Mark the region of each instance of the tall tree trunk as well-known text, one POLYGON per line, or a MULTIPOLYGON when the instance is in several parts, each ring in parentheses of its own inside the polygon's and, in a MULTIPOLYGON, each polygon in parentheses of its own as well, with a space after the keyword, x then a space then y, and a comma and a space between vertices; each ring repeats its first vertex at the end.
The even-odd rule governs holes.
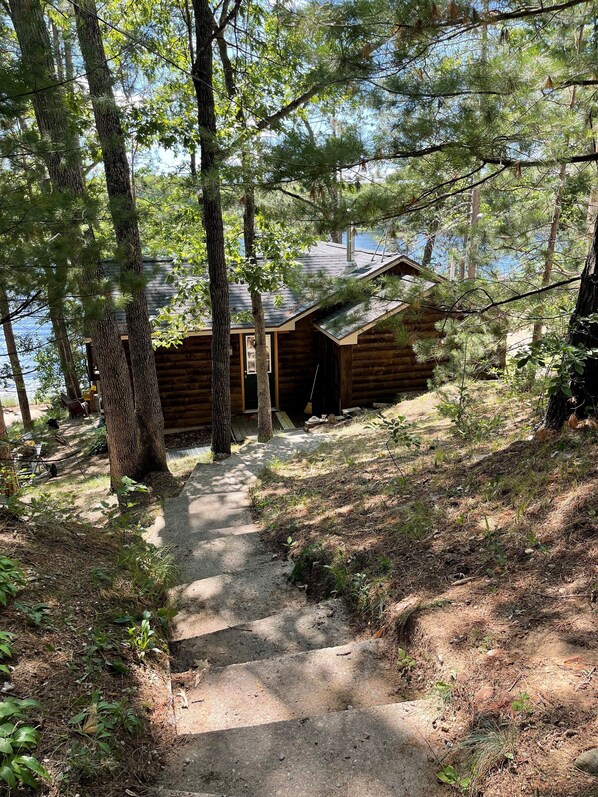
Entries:
POLYGON ((438 230, 440 225, 439 210, 437 208, 437 215, 434 216, 430 224, 422 258, 422 267, 426 268, 430 268, 438 230))
POLYGON ((62 299, 52 295, 49 288, 48 293, 48 310, 53 332, 54 339, 65 384, 66 392, 69 399, 75 399, 81 397, 81 390, 74 358, 69 336, 69 331, 64 316, 62 304, 62 299))
MULTIPOLYGON (((273 436, 268 353, 265 317, 261 293, 249 284, 254 327, 258 405, 258 442, 268 442, 273 436)), ((255 187, 252 169, 250 146, 246 144, 242 153, 242 164, 244 195, 243 229, 245 258, 249 263, 249 271, 254 273, 258 271, 255 238, 256 211, 255 200, 255 187)), ((232 101, 237 95, 234 71, 228 53, 228 47, 222 30, 216 38, 223 69, 228 96, 232 101)), ((246 117, 240 104, 236 116, 242 130, 246 125, 246 117)), ((220 13, 225 16, 228 10, 227 0, 220 13)))
POLYGON ((7 428, 5 420, 4 409, 0 400, 0 492, 8 497, 16 492, 18 486, 13 462, 11 458, 11 448, 7 440, 7 428))
MULTIPOLYGON (((574 310, 569 324, 568 345, 580 347, 585 351, 598 348, 598 321, 589 322, 585 320, 590 316, 598 314, 598 219, 595 223, 592 242, 581 277, 579 292, 574 310)), ((572 402, 560 389, 549 398, 544 423, 545 428, 560 429, 574 408, 579 418, 598 413, 598 357, 594 356, 585 358, 582 374, 573 369, 570 374, 570 384, 573 396, 572 402)))
MULTIPOLYGON (((261 293, 256 290, 250 290, 251 298, 255 340, 256 367, 258 400, 258 442, 268 442, 273 436, 269 371, 268 366, 269 362, 265 318, 261 293)), ((245 256, 249 261, 251 270, 257 269, 257 260, 255 244, 255 202, 254 189, 248 162, 249 158, 248 153, 244 153, 245 192, 244 197, 244 234, 245 256)))
MULTIPOLYGON (((558 237, 567 170, 566 165, 562 164, 559 172, 557 189, 551 222, 548 243, 542 276, 541 285, 545 286, 549 284, 551 279, 553 269, 557 238, 558 237)), ((534 323, 532 335, 532 343, 537 343, 541 340, 543 326, 542 319, 538 318, 534 323)))
POLYGON ((471 194, 471 198, 469 222, 468 241, 466 252, 466 273, 468 279, 475 279, 477 272, 477 247, 478 243, 477 234, 477 228, 480 212, 480 205, 481 197, 479 188, 473 188, 471 194))
POLYGON ((208 0, 193 0, 196 41, 196 55, 192 72, 197 101, 201 156, 200 173, 203 197, 203 223, 205 228, 212 318, 212 448, 216 457, 222 458, 230 456, 232 435, 230 389, 230 318, 229 289, 226 262, 221 198, 218 144, 216 138, 217 130, 213 83, 213 64, 212 41, 214 21, 208 0))
MULTIPOLYGON (((562 164, 559 172, 557 189, 551 222, 547 249, 542 276, 541 286, 545 286, 550 283, 554 262, 554 257, 559 229, 564 194, 567 176, 567 164, 562 164)), ((541 340, 543 327, 542 319, 538 318, 534 323, 532 335, 532 343, 537 343, 541 340)), ((584 25, 581 24, 576 41, 576 52, 580 54, 583 41, 584 25)), ((571 88, 569 107, 570 112, 574 110, 576 101, 576 85, 571 88)), ((592 224, 589 234, 590 241, 593 229, 592 224)), ((569 136, 567 135, 566 140, 569 144, 569 136)), ((539 316, 542 313, 540 305, 539 316)))
POLYGON ((40 0, 9 0, 10 12, 20 46, 22 58, 35 90, 31 98, 40 135, 45 148, 43 154, 53 191, 74 204, 71 217, 63 229, 65 240, 71 239, 76 256, 81 260, 82 272, 80 283, 81 295, 99 300, 92 308, 89 301, 84 303, 88 328, 94 343, 94 349, 101 378, 101 391, 105 413, 112 485, 116 486, 123 476, 138 477, 138 456, 139 438, 134 409, 132 389, 126 359, 113 309, 104 287, 105 275, 95 256, 90 256, 83 240, 83 229, 88 240, 93 242, 93 230, 83 227, 84 221, 80 206, 85 193, 79 149, 70 122, 69 110, 62 87, 57 84, 51 43, 40 0))
POLYGON ((586 217, 587 236, 590 243, 592 239, 594 226, 598 215, 598 187, 594 186, 591 190, 588 200, 588 205, 586 217))
POLYGON ((6 347, 12 373, 12 378, 15 384, 21 415, 23 425, 26 430, 30 430, 33 426, 28 397, 15 339, 12 321, 10 317, 10 307, 8 297, 4 288, 0 286, 0 313, 3 319, 3 328, 6 347))
POLYGON ((152 333, 148 310, 141 242, 133 194, 124 133, 112 86, 112 77, 107 63, 94 0, 84 0, 74 5, 79 41, 87 75, 96 127, 101 145, 110 210, 118 246, 118 258, 121 262, 122 291, 132 294, 126 309, 127 327, 134 393, 135 408, 140 434, 140 458, 138 472, 168 471, 164 441, 164 424, 152 340, 152 333))

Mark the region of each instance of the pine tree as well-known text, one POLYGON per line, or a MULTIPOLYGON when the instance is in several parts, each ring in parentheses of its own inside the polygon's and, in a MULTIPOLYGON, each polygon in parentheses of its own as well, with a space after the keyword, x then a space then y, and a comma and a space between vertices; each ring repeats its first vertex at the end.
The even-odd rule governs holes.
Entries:
POLYGON ((164 436, 164 425, 152 341, 152 332, 148 312, 142 251, 123 129, 112 86, 112 78, 106 58, 94 0, 82 0, 75 8, 79 41, 85 65, 97 131, 101 146, 110 209, 118 247, 118 260, 122 262, 121 279, 124 289, 131 292, 131 299, 126 307, 127 326, 136 415, 140 433, 138 473, 167 470, 164 436))

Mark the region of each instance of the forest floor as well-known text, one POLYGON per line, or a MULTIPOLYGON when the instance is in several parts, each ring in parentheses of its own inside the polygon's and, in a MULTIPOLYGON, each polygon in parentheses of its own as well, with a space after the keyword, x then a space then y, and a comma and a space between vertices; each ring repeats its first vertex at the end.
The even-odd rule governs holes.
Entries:
MULTIPOLYGON (((44 477, 27 486, 27 500, 44 496, 52 499, 63 507, 72 507, 88 521, 93 522, 101 521, 106 508, 103 504, 113 507, 117 505, 116 496, 110 492, 109 462, 107 452, 94 453, 93 447, 104 439, 102 428, 98 426, 99 418, 96 414, 87 418, 59 419, 59 430, 48 429, 42 417, 36 425, 33 433, 35 441, 44 441, 43 454, 45 460, 57 466, 57 476, 53 478, 44 477)), ((161 479, 158 473, 154 476, 155 488, 160 480, 159 489, 153 491, 154 500, 149 502, 144 509, 148 525, 161 507, 161 499, 178 493, 198 461, 198 456, 188 456, 168 463, 173 478, 161 479)), ((178 447, 179 442, 166 436, 167 448, 178 447)), ((8 430, 13 438, 21 431, 19 424, 8 430)))
POLYGON ((388 431, 372 414, 330 431, 330 441, 313 453, 268 468, 254 494, 255 510, 273 549, 295 561, 294 578, 314 601, 332 593, 346 597, 360 630, 388 640, 388 653, 401 676, 401 691, 406 699, 435 694, 443 699, 444 711, 438 722, 445 737, 446 755, 438 764, 440 776, 457 792, 499 796, 584 797, 598 794, 596 779, 573 768, 578 754, 598 745, 598 639, 596 632, 598 585, 598 431, 581 427, 541 440, 532 436, 539 410, 536 399, 499 383, 479 383, 469 388, 473 402, 467 412, 468 433, 463 437, 437 409, 445 399, 436 391, 384 411, 387 420, 403 414, 412 425, 408 433, 420 437, 420 448, 387 447, 388 431))
MULTIPOLYGON (((4 661, 9 670, 1 677, 4 704, 12 698, 38 701, 21 723, 39 730, 40 744, 31 752, 51 776, 42 793, 55 797, 109 797, 134 796, 158 774, 162 752, 172 736, 167 646, 165 641, 167 588, 172 576, 168 560, 153 551, 142 540, 131 517, 121 519, 122 523, 92 524, 74 515, 73 511, 43 497, 20 506, 16 513, 3 509, 0 515, 0 551, 18 565, 15 594, 1 610, 0 630, 10 633, 11 656, 4 661)), ((9 578, 15 569, 9 564, 9 578)), ((8 561, 2 557, 3 571, 8 561)))
MULTIPOLYGON (((132 505, 119 514, 115 495, 109 493, 108 455, 88 453, 99 437, 97 416, 89 419, 61 420, 57 435, 41 418, 33 432, 35 441, 44 441, 44 456, 57 465, 59 475, 26 484, 8 506, 0 509, 0 631, 14 635, 0 638, 0 688, 4 710, 9 699, 32 699, 38 702, 20 722, 40 732, 39 746, 29 751, 49 772, 50 780, 41 791, 50 797, 135 797, 156 780, 164 750, 175 734, 169 688, 170 678, 166 637, 169 617, 167 590, 177 575, 168 552, 159 552, 144 542, 140 532, 161 509, 164 498, 178 494, 196 461, 191 458, 173 463, 173 475, 155 474, 147 479, 147 492, 132 492, 125 500, 132 505), (15 595, 2 591, 10 584, 15 595)), ((16 439, 22 430, 16 424, 9 433, 16 439)))

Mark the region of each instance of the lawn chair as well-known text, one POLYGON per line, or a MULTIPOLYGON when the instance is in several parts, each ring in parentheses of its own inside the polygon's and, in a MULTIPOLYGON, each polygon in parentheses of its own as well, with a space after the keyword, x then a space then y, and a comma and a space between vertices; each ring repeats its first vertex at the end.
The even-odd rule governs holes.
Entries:
POLYGON ((9 456, 17 487, 20 487, 31 482, 47 476, 54 477, 58 475, 57 466, 51 461, 45 460, 42 455, 44 442, 37 442, 33 440, 31 434, 27 433, 21 439, 8 441, 11 447, 11 452, 9 456))
POLYGON ((62 406, 63 406, 68 410, 70 418, 83 417, 89 417, 89 408, 88 403, 81 398, 73 399, 69 399, 65 393, 61 393, 60 397, 62 406))

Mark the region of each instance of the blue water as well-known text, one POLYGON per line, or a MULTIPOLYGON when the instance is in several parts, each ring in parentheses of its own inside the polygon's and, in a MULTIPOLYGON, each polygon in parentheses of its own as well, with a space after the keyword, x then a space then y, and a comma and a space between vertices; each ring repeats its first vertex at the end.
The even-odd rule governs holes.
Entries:
MULTIPOLYGON (((35 392, 39 386, 34 358, 34 351, 27 351, 28 343, 36 347, 45 344, 51 336, 51 327, 46 318, 45 313, 38 311, 34 315, 13 320, 13 328, 17 341, 17 345, 21 366, 24 373, 24 379, 31 402, 35 392)), ((0 396, 1 400, 10 399, 16 399, 16 393, 14 382, 6 378, 6 371, 10 371, 10 365, 2 332, 0 330, 0 396)))

